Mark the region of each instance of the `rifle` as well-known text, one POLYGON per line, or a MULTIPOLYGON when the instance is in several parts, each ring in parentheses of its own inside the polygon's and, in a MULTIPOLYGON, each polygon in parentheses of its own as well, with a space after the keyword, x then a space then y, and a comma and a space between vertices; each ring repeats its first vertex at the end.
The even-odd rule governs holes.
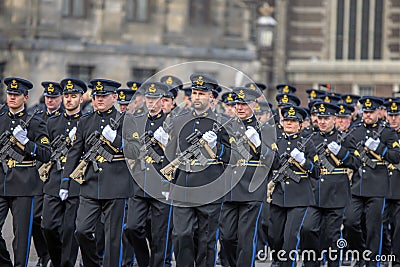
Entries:
POLYGON ((335 163, 338 167, 340 164, 340 160, 328 149, 327 144, 325 141, 316 146, 317 153, 318 155, 318 159, 323 167, 326 169, 330 172, 332 172, 335 168, 335 166, 328 161, 327 156, 328 154, 335 163))
MULTIPOLYGON (((298 168, 304 172, 306 172, 296 160, 292 157, 286 153, 285 153, 280 156, 280 159, 285 160, 284 162, 277 172, 273 175, 272 180, 274 184, 278 182, 282 184, 286 181, 287 177, 291 179, 297 183, 299 183, 301 178, 290 168, 293 164, 294 165, 298 168)), ((302 143, 298 143, 298 147, 300 151, 302 151, 315 133, 313 133, 305 140, 302 143)), ((283 189, 283 184, 282 187, 283 189)))
POLYGON ((143 171, 145 168, 144 161, 146 157, 151 158, 154 162, 159 163, 161 160, 161 156, 157 154, 157 153, 154 149, 155 144, 156 145, 160 143, 154 138, 154 132, 150 130, 145 132, 139 137, 141 143, 143 144, 140 149, 139 158, 141 161, 141 167, 143 171))
MULTIPOLYGON (((4 174, 6 174, 8 170, 8 166, 6 162, 6 158, 12 159, 19 163, 21 163, 25 157, 26 156, 22 154, 15 150, 15 145, 23 151, 25 150, 25 146, 20 143, 12 134, 10 131, 6 130, 0 137, 0 147, 1 145, 0 154, 0 160, 3 168, 4 174)), ((28 118, 26 122, 21 119, 20 122, 21 127, 25 130, 26 130, 30 123, 33 118, 39 111, 37 108, 32 115, 28 118)))
MULTIPOLYGON (((366 147, 365 144, 364 140, 361 140, 357 145, 357 150, 359 153, 359 158, 360 156, 362 162, 366 164, 368 166, 374 169, 377 165, 376 162, 374 162, 369 158, 367 154, 368 152, 375 158, 379 160, 382 160, 382 157, 377 154, 373 151, 366 147)), ((374 131, 373 134, 373 139, 375 139, 379 138, 385 127, 381 124, 379 127, 378 131, 374 131)))
MULTIPOLYGON (((238 131, 236 134, 236 136, 240 136, 240 137, 235 143, 238 150, 240 154, 244 159, 248 160, 253 156, 247 150, 244 145, 246 143, 248 143, 251 149, 255 152, 257 151, 254 145, 248 138, 245 134, 241 135, 240 134, 238 131)), ((259 122, 258 122, 256 127, 253 128, 257 131, 261 128, 263 124, 262 124, 259 122)))
POLYGON ((44 183, 48 178, 49 172, 51 168, 55 161, 57 167, 57 171, 60 171, 62 169, 61 162, 61 158, 66 156, 68 151, 71 146, 71 141, 70 139, 65 137, 65 136, 61 134, 55 138, 51 143, 52 153, 49 162, 42 164, 42 165, 38 170, 40 178, 44 183))
MULTIPOLYGON (((191 158, 197 159, 201 165, 205 166, 208 162, 207 158, 203 154, 200 149, 205 148, 207 152, 212 159, 216 158, 215 154, 209 146, 207 142, 202 138, 202 134, 200 131, 196 131, 186 137, 186 141, 191 144, 187 149, 179 153, 177 158, 172 161, 166 166, 160 170, 160 173, 164 175, 164 176, 169 182, 175 178, 173 176, 176 170, 181 164, 185 163, 185 171, 188 172, 190 171, 190 166, 191 158)), ((223 124, 224 125, 219 125, 214 122, 212 132, 216 133, 222 129, 226 125, 231 122, 235 118, 230 118, 230 119, 223 124)))
MULTIPOLYGON (((111 162, 113 158, 113 154, 107 151, 103 146, 105 144, 112 149, 116 154, 120 151, 112 145, 102 134, 96 131, 89 135, 87 140, 87 144, 91 147, 90 150, 85 153, 82 159, 78 165, 70 175, 70 179, 71 178, 80 184, 82 184, 84 181, 83 177, 86 171, 89 162, 92 162, 95 173, 103 170, 98 166, 97 161, 104 162, 104 161, 111 162)), ((115 120, 110 118, 110 126, 112 130, 117 130, 122 119, 127 110, 127 109, 115 120)))

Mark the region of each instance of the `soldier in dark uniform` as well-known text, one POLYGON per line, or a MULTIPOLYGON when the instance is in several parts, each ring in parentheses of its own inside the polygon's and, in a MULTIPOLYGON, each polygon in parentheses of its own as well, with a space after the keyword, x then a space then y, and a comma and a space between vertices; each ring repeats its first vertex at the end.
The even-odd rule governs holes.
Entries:
POLYGON ((130 120, 126 135, 127 145, 125 153, 127 158, 136 160, 133 170, 133 174, 136 183, 134 187, 134 196, 129 199, 128 208, 127 226, 125 230, 125 234, 134 249, 139 266, 164 266, 167 254, 167 247, 169 236, 169 230, 172 205, 169 204, 169 183, 159 172, 162 167, 166 164, 164 157, 164 150, 165 146, 168 141, 168 136, 162 128, 163 123, 166 117, 162 110, 162 97, 168 93, 169 86, 160 82, 149 82, 142 84, 141 89, 145 94, 146 107, 149 113, 133 116, 130 120), (149 134, 157 140, 152 147, 153 154, 142 153, 141 147, 146 144, 140 142, 140 137, 146 134, 149 134), (150 219, 152 232, 146 233, 146 220, 151 207, 150 219), (151 251, 151 256, 147 246, 146 235, 147 234, 151 235, 150 247, 151 251))
POLYGON ((184 91, 183 101, 185 104, 185 106, 183 106, 183 109, 186 110, 186 111, 191 109, 192 105, 191 98, 191 94, 192 92, 191 87, 185 87, 183 88, 182 89, 183 93, 184 91))
POLYGON ((119 121, 121 115, 114 107, 117 97, 116 91, 121 84, 115 81, 100 79, 95 79, 90 81, 93 86, 93 94, 96 99, 97 111, 81 118, 77 130, 74 144, 68 153, 67 158, 61 181, 60 197, 67 200, 71 184, 70 176, 78 165, 82 154, 90 151, 92 144, 88 142, 94 135, 97 141, 96 132, 101 134, 101 150, 93 151, 96 156, 94 161, 89 161, 84 176, 84 181, 80 186, 79 207, 77 213, 75 233, 81 250, 84 266, 100 266, 100 256, 96 251, 96 239, 95 235, 96 225, 103 213, 104 217, 105 248, 104 253, 103 266, 120 266, 122 257, 121 241, 125 211, 126 199, 132 195, 132 179, 127 168, 123 153, 122 130, 122 123, 116 124, 115 121, 119 121), (107 159, 111 153, 111 163, 107 159))
POLYGON ((194 110, 183 113, 173 117, 166 130, 169 134, 170 139, 166 151, 167 158, 171 161, 176 158, 179 153, 185 151, 191 144, 186 138, 191 135, 200 135, 215 155, 214 159, 205 149, 200 148, 201 155, 208 161, 204 164, 197 156, 192 156, 186 159, 175 173, 173 186, 171 192, 171 198, 174 202, 173 215, 174 228, 173 237, 175 256, 177 266, 214 266, 216 258, 216 248, 218 221, 224 189, 224 180, 220 179, 224 169, 223 162, 228 163, 230 151, 229 137, 224 129, 214 132, 212 126, 223 124, 225 117, 212 112, 210 105, 212 98, 212 90, 218 86, 217 81, 209 75, 203 74, 193 74, 189 77, 192 82, 192 102, 194 110), (198 239, 194 238, 195 228, 198 235, 198 239))
POLYGON ((278 104, 277 112, 278 116, 276 117, 275 118, 275 123, 277 130, 277 137, 281 136, 283 132, 282 118, 281 109, 287 105, 300 106, 301 102, 301 101, 297 96, 289 94, 279 94, 276 96, 276 100, 278 104))
POLYGON ((359 101, 363 106, 363 123, 356 127, 353 133, 357 143, 357 151, 362 157, 364 152, 366 153, 365 157, 361 158, 362 164, 358 172, 355 172, 352 179, 352 198, 351 207, 346 208, 345 215, 345 226, 349 247, 358 250, 360 253, 366 249, 371 251, 370 257, 371 261, 367 264, 371 266, 378 264, 374 261, 377 255, 381 254, 382 231, 380 230, 382 226, 382 220, 385 204, 385 198, 389 193, 389 174, 385 164, 387 163, 398 164, 400 159, 400 151, 398 141, 394 130, 389 127, 378 120, 378 109, 382 104, 382 100, 376 97, 364 96, 359 101), (365 215, 365 233, 363 233, 361 225, 361 220, 363 212, 365 215), (365 234, 365 242, 362 241, 365 234))
MULTIPOLYGON (((50 258, 49 251, 41 228, 42 218, 43 199, 43 194, 35 197, 35 206, 33 226, 32 231, 32 235, 35 248, 37 252, 38 258, 38 262, 36 266, 46 266, 50 258)), ((59 83, 50 81, 46 81, 41 83, 44 89, 43 95, 45 100, 45 110, 41 110, 39 114, 43 121, 47 123, 48 119, 61 114, 64 109, 62 103, 62 89, 59 83)))
MULTIPOLYGON (((400 267, 400 168, 400 164, 394 165, 389 164, 390 186, 390 190, 389 194, 387 198, 386 206, 384 215, 384 219, 391 227, 392 229, 384 228, 384 232, 386 230, 391 238, 391 250, 388 248, 384 255, 388 255, 391 254, 395 255, 395 262, 392 262, 392 267, 400 267)), ((392 101, 388 101, 384 103, 386 107, 387 113, 387 118, 390 125, 397 133, 397 139, 400 144, 400 99, 393 99, 392 101)))
POLYGON ((341 97, 339 96, 335 93, 329 94, 327 92, 327 94, 320 96, 318 100, 317 98, 317 101, 322 102, 329 103, 337 105, 341 100, 341 97))
MULTIPOLYGON (((343 221, 344 208, 350 200, 350 184, 348 174, 350 169, 357 171, 361 163, 358 157, 354 154, 356 150, 356 144, 353 135, 348 135, 343 140, 339 139, 342 134, 335 128, 335 115, 345 112, 333 104, 322 102, 315 103, 317 112, 319 128, 319 132, 312 137, 313 143, 317 145, 317 148, 322 147, 317 151, 319 160, 323 158, 328 161, 319 161, 321 173, 320 180, 313 180, 314 193, 316 201, 316 205, 309 208, 303 224, 302 235, 302 249, 316 251, 318 256, 322 249, 333 249, 339 252, 337 245, 337 241, 341 235, 340 229, 343 221), (327 239, 320 243, 322 229, 327 239), (325 227, 321 228, 323 222, 325 227), (332 171, 329 167, 333 167, 332 171)), ((328 266, 338 266, 339 262, 339 254, 334 255, 336 258, 328 258, 328 266)), ((314 266, 319 267, 320 263, 315 259, 305 259, 305 266, 314 266)))
POLYGON ((308 102, 310 103, 312 101, 317 101, 322 96, 326 94, 326 92, 322 90, 315 89, 309 88, 311 89, 306 89, 306 93, 308 94, 308 102))
POLYGON ((341 94, 342 102, 342 103, 353 106, 354 108, 354 110, 352 114, 352 120, 351 127, 354 126, 358 125, 361 121, 362 118, 360 114, 359 113, 359 109, 357 104, 359 99, 360 99, 360 96, 358 96, 350 94, 343 94, 342 96, 341 94))
POLYGON ((336 115, 335 120, 335 125, 338 131, 341 132, 345 132, 350 128, 352 121, 352 115, 354 111, 354 107, 353 106, 342 103, 341 103, 337 105, 339 106, 339 111, 336 115))
MULTIPOLYGON (((277 137, 277 154, 273 165, 274 173, 273 177, 279 174, 279 170, 289 157, 293 159, 289 167, 300 179, 299 184, 290 178, 280 182, 275 183, 271 180, 268 185, 268 197, 270 204, 270 210, 268 230, 268 238, 271 248, 275 251, 283 250, 287 253, 284 256, 287 260, 278 263, 282 266, 293 266, 294 262, 290 261, 289 256, 289 252, 298 250, 301 246, 300 241, 300 231, 309 206, 315 205, 315 200, 311 180, 319 177, 319 170, 315 148, 312 140, 301 137, 301 123, 304 119, 306 115, 305 110, 299 107, 289 105, 282 109, 283 123, 284 130, 283 135, 277 137)), ((273 265, 276 266, 279 259, 275 253, 273 265)))
POLYGON ((169 75, 168 75, 166 76, 161 77, 160 82, 161 82, 168 85, 169 89, 167 93, 163 98, 163 108, 162 106, 163 111, 166 115, 171 114, 171 116, 175 116, 177 114, 182 111, 182 108, 176 104, 176 99, 178 96, 178 91, 183 89, 183 84, 181 80, 177 77, 169 75))
POLYGON ((4 176, 0 183, 0 228, 2 229, 9 210, 11 210, 13 217, 13 224, 14 238, 13 242, 14 260, 14 265, 12 265, 6 246, 4 239, 0 238, 0 266, 27 266, 28 262, 30 243, 34 213, 34 196, 38 196, 42 194, 42 184, 36 166, 36 160, 43 162, 48 162, 50 155, 49 140, 45 122, 37 116, 33 117, 26 113, 25 104, 28 99, 28 90, 32 89, 33 84, 26 80, 18 78, 6 78, 4 81, 7 87, 7 101, 8 111, 0 117, 0 133, 4 135, 8 130, 17 142, 11 146, 23 159, 20 163, 14 158, 7 156, 3 162, 0 169, 4 176), (24 122, 31 118, 30 123, 25 129, 24 122))
POLYGON ((236 107, 238 118, 232 126, 233 133, 237 133, 233 144, 245 135, 248 141, 244 145, 251 157, 249 158, 243 155, 240 150, 232 149, 233 163, 237 164, 228 166, 227 179, 228 192, 225 197, 221 212, 220 227, 220 239, 225 253, 229 262, 230 266, 253 266, 255 262, 257 243, 257 233, 263 206, 263 202, 266 198, 266 193, 267 175, 269 171, 269 167, 273 161, 274 153, 271 146, 275 141, 274 139, 275 131, 274 127, 266 124, 261 127, 252 111, 256 106, 256 99, 261 96, 261 91, 257 89, 252 89, 244 87, 234 87, 233 92, 237 94, 236 101, 236 107), (252 184, 258 179, 258 187, 252 189, 252 184))
MULTIPOLYGON (((44 195, 43 214, 42 226, 48 247, 53 266, 74 267, 76 262, 78 251, 78 244, 74 236, 75 228, 75 220, 79 202, 79 184, 74 181, 71 182, 68 193, 68 198, 64 199, 65 195, 59 195, 62 175, 62 168, 66 159, 66 154, 53 159, 49 174, 43 188, 44 195), (57 159, 61 165, 57 167, 57 159)), ((69 78, 61 81, 61 86, 63 89, 65 111, 61 114, 51 117, 48 121, 47 127, 49 134, 50 141, 60 138, 65 141, 67 150, 72 146, 78 126, 78 122, 82 115, 80 109, 80 105, 83 100, 83 95, 87 89, 86 84, 80 80, 69 78)), ((53 147, 54 150, 60 147, 53 147)))
POLYGON ((257 119, 260 123, 265 123, 269 122, 270 126, 271 125, 270 121, 273 107, 272 104, 266 101, 257 101, 256 106, 254 109, 254 113, 257 119))
POLYGON ((64 110, 63 103, 62 90, 59 84, 60 83, 49 81, 45 81, 40 84, 44 87, 44 92, 43 94, 45 99, 45 103, 46 109, 41 111, 39 115, 42 118, 46 123, 48 118, 61 114, 64 110))
POLYGON ((143 93, 140 89, 141 83, 136 81, 129 81, 126 83, 128 87, 129 88, 136 92, 135 93, 133 99, 133 100, 135 103, 135 110, 133 114, 138 115, 142 114, 147 112, 145 105, 145 102, 143 93))
POLYGON ((293 86, 288 84, 279 84, 277 85, 276 86, 276 90, 277 90, 279 94, 295 94, 296 90, 297 91, 296 87, 293 86))
POLYGON ((135 102, 133 101, 131 101, 135 93, 135 91, 130 89, 118 89, 117 92, 118 96, 117 103, 119 104, 119 108, 120 112, 124 112, 128 110, 126 109, 129 108, 131 102, 135 102))

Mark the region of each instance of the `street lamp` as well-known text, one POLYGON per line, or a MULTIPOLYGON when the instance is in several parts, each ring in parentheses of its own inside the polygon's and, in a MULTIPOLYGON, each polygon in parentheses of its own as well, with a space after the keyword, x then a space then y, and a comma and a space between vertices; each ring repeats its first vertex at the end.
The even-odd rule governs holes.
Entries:
POLYGON ((275 27, 277 23, 275 19, 273 17, 269 16, 260 16, 257 21, 257 38, 258 46, 261 48, 271 48, 273 44, 273 39, 274 35, 275 27))

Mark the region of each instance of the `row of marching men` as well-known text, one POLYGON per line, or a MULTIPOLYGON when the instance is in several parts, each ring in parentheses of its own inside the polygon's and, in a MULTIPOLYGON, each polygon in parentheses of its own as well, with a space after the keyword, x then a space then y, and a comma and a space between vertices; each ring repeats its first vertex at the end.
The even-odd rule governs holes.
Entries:
MULTIPOLYGON (((6 178, 3 182, 2 214, 11 209, 16 236, 14 244, 14 266, 26 266, 35 205, 35 196, 40 195, 40 182, 34 161, 53 162, 44 180, 42 226, 53 266, 73 266, 79 244, 85 266, 120 266, 135 253, 139 266, 163 266, 169 264, 170 242, 171 236, 177 266, 213 266, 216 260, 215 245, 219 238, 229 266, 252 266, 255 262, 257 231, 265 208, 269 208, 267 215, 268 241, 275 250, 313 249, 317 251, 329 246, 334 247, 340 236, 340 226, 345 218, 345 228, 350 247, 361 250, 363 245, 376 255, 380 254, 378 229, 381 225, 386 198, 393 198, 391 208, 398 211, 398 202, 389 192, 391 177, 398 177, 398 139, 394 130, 378 119, 378 109, 383 105, 382 100, 372 97, 365 97, 359 100, 363 107, 363 122, 350 131, 344 128, 338 131, 334 125, 342 125, 337 118, 351 118, 351 107, 323 102, 313 103, 311 112, 317 119, 319 130, 305 136, 301 130, 307 114, 293 95, 281 94, 278 98, 282 123, 277 126, 277 139, 275 143, 275 129, 271 122, 260 123, 267 112, 258 112, 265 104, 256 100, 262 95, 256 87, 237 87, 225 95, 225 109, 234 119, 213 112, 213 101, 219 83, 209 75, 193 74, 191 78, 191 109, 175 109, 173 116, 167 116, 162 109, 174 107, 171 85, 175 78, 167 77, 163 82, 145 83, 140 87, 145 97, 129 102, 125 99, 132 91, 116 91, 120 84, 114 81, 98 79, 91 81, 96 111, 83 117, 78 106, 87 86, 79 80, 65 79, 59 85, 52 83, 45 84, 46 94, 51 95, 58 90, 64 94, 64 111, 49 119, 47 125, 39 118, 26 114, 24 107, 32 84, 28 81, 16 78, 6 79, 8 108, 2 114, 7 139, 11 140, 10 151, 2 167, 6 178), (115 110, 114 104, 118 97, 135 113, 127 113, 125 133, 122 133, 122 115, 115 110), (53 158, 60 150, 56 143, 61 135, 69 155, 53 158), (328 239, 321 243, 321 222, 325 223, 325 229, 328 239), (98 240, 101 235, 105 237, 103 256, 98 240), (101 219, 104 224, 104 234, 97 233, 101 219), (151 231, 146 230, 146 219, 150 216, 151 231), (271 180, 268 186, 268 204, 264 202, 267 195, 267 176, 271 180), (383 171, 388 173, 386 181, 382 181, 383 171), (146 236, 150 239, 150 250, 147 245, 146 236), (206 141, 205 145, 198 146, 200 140, 206 141), (147 109, 142 108, 143 98, 147 109)), ((398 101, 386 104, 391 127, 395 127, 398 101)), ((1 251, 1 261, 12 267, 10 257, 4 245, 1 251)), ((396 230, 396 219, 392 217, 389 224, 396 230)), ((392 247, 395 254, 396 244, 394 233, 392 247)), ((288 261, 275 264, 293 264, 288 261)), ((304 264, 320 264, 311 261, 304 264)))

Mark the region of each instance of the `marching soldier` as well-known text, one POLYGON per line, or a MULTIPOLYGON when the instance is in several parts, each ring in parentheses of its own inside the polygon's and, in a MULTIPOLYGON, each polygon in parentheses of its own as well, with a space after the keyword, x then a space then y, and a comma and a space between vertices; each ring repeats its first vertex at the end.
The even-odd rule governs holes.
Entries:
MULTIPOLYGON (((350 169, 357 171, 360 164, 359 158, 355 155, 356 147, 355 138, 351 135, 344 135, 335 128, 335 116, 346 111, 333 104, 322 102, 317 102, 314 107, 317 111, 319 132, 313 135, 312 139, 314 144, 317 144, 317 151, 320 165, 321 175, 319 181, 313 180, 314 193, 316 201, 316 205, 309 208, 303 224, 301 249, 319 252, 323 249, 338 249, 337 242, 341 235, 340 229, 343 222, 343 217, 344 209, 350 199, 350 184, 348 174, 350 169), (320 243, 322 230, 323 230, 327 239, 320 243), (324 229, 321 229, 322 222, 326 223, 324 229)), ((315 259, 305 259, 305 266, 314 266, 319 267, 320 263, 315 259)), ((339 255, 335 255, 337 259, 332 258, 328 258, 328 266, 338 266, 339 260, 339 255)))
POLYGON ((0 157, 2 162, 0 169, 4 176, 0 183, 0 227, 2 230, 9 209, 13 216, 13 226, 14 238, 13 243, 14 261, 14 265, 12 263, 3 238, 0 239, 0 265, 2 266, 27 266, 28 262, 32 225, 34 214, 34 197, 42 194, 42 186, 36 166, 36 160, 43 162, 47 162, 50 156, 49 141, 45 122, 37 116, 26 114, 25 105, 28 99, 28 91, 33 88, 33 84, 25 79, 11 77, 3 80, 7 87, 7 104, 8 108, 7 112, 2 114, 0 118, 0 130, 2 142, 1 153, 0 157))
POLYGON ((51 143, 53 150, 53 155, 58 150, 57 158, 51 158, 47 178, 45 175, 44 192, 43 217, 42 226, 48 247, 52 263, 54 267, 73 267, 76 261, 78 252, 78 244, 74 236, 75 228, 75 220, 79 202, 79 184, 72 180, 70 185, 67 199, 64 199, 65 195, 59 196, 62 171, 66 158, 68 150, 73 144, 78 125, 78 122, 82 115, 80 108, 83 99, 83 95, 87 89, 86 84, 80 80, 69 78, 61 81, 61 87, 63 90, 63 94, 65 110, 63 113, 49 119, 47 126, 51 143))
POLYGON ((163 108, 162 106, 163 111, 166 115, 170 114, 174 116, 180 112, 182 111, 180 106, 179 108, 176 103, 176 99, 178 95, 178 91, 183 89, 183 85, 182 81, 178 78, 174 76, 165 76, 161 77, 160 82, 161 82, 168 85, 169 89, 167 93, 163 98, 163 108), (172 113, 170 112, 173 111, 172 113))
POLYGON ((362 118, 361 117, 359 113, 359 109, 357 104, 359 99, 360 99, 360 96, 358 96, 350 94, 343 94, 342 96, 341 94, 342 102, 343 103, 351 106, 355 109, 354 110, 352 113, 352 120, 351 127, 354 126, 358 125, 361 121, 362 118))
POLYGON ((212 98, 212 90, 219 86, 215 79, 205 74, 193 74, 189 77, 192 82, 192 98, 193 110, 181 114, 172 118, 166 129, 170 138, 166 151, 167 158, 171 161, 178 160, 180 166, 173 177, 173 171, 163 173, 173 179, 174 184, 171 190, 171 198, 174 204, 173 213, 173 220, 174 224, 173 237, 175 256, 177 266, 214 266, 216 258, 215 248, 217 239, 218 218, 220 213, 222 197, 224 193, 224 179, 219 179, 223 173, 224 167, 223 163, 229 162, 230 146, 227 133, 222 129, 214 129, 214 125, 221 125, 225 118, 212 112, 210 105, 212 98), (194 238, 195 228, 199 237, 194 238), (182 152, 185 156, 176 158, 182 152), (199 141, 203 144, 198 148, 199 141), (191 150, 194 146, 198 149, 191 150), (207 186, 210 190, 205 189, 207 186))
MULTIPOLYGON (((134 101, 131 101, 134 96, 135 92, 134 90, 128 89, 118 89, 117 92, 118 97, 117 102, 119 104, 119 108, 120 112, 125 112, 127 109, 128 107, 130 110, 130 105, 131 107, 134 101)), ((135 110, 134 107, 132 111, 135 110)))
POLYGON ((140 89, 141 83, 136 81, 129 81, 126 83, 128 87, 129 88, 135 92, 133 100, 135 103, 135 110, 133 114, 135 115, 139 115, 147 112, 145 105, 145 101, 143 93, 140 89))
POLYGON ((311 180, 319 178, 319 168, 316 162, 317 158, 314 144, 310 138, 306 139, 300 136, 301 123, 304 119, 306 115, 305 109, 290 105, 282 108, 283 126, 283 134, 277 137, 277 155, 275 158, 273 166, 274 172, 272 180, 268 183, 268 200, 270 203, 270 210, 268 230, 268 238, 271 248, 275 251, 284 250, 287 261, 277 263, 278 259, 274 253, 273 266, 293 266, 293 262, 289 260, 289 252, 296 251, 299 247, 301 228, 309 206, 315 205, 315 200, 311 180))
MULTIPOLYGON (((42 219, 43 201, 43 194, 35 197, 35 207, 33 225, 32 230, 32 234, 34 245, 38 255, 38 262, 36 266, 46 266, 50 258, 49 251, 45 239, 44 235, 41 228, 42 219)), ((48 119, 57 116, 63 112, 62 99, 62 89, 59 83, 50 81, 46 81, 41 83, 44 89, 43 95, 45 100, 45 104, 46 110, 42 110, 39 116, 47 123, 48 119)))
MULTIPOLYGON (((392 267, 400 267, 400 164, 392 165, 389 164, 390 186, 390 190, 386 205, 384 216, 384 220, 387 220, 391 226, 391 230, 387 229, 391 232, 391 252, 389 247, 389 254, 395 255, 395 262, 392 262, 392 267)), ((385 104, 387 112, 387 118, 390 125, 397 133, 397 139, 400 143, 400 99, 393 99, 390 103, 388 100, 385 104)))
POLYGON ((164 156, 164 152, 165 146, 168 141, 167 136, 162 128, 166 115, 162 110, 162 97, 168 93, 169 86, 160 82, 150 82, 142 84, 141 89, 145 95, 146 108, 149 113, 134 116, 129 123, 128 134, 126 134, 127 146, 125 153, 129 159, 136 160, 133 171, 133 176, 136 182, 134 189, 134 196, 129 199, 128 208, 127 226, 125 230, 125 234, 134 249, 139 266, 164 266, 167 254, 167 247, 169 236, 170 216, 172 207, 169 203, 169 182, 158 172, 166 163, 164 156), (146 235, 146 220, 150 211, 152 232, 147 234, 152 236, 150 244, 151 256, 147 246, 146 235), (148 145, 150 152, 145 152, 148 145))
POLYGON ((226 92, 221 95, 222 108, 223 106, 224 110, 224 114, 229 117, 235 117, 236 115, 235 104, 236 94, 232 92, 226 92))
POLYGON ((282 122, 283 118, 281 112, 282 108, 288 105, 299 106, 300 106, 301 102, 301 101, 297 96, 289 94, 279 94, 276 96, 276 100, 278 104, 277 113, 278 111, 278 116, 275 117, 275 122, 277 130, 277 137, 281 136, 283 132, 283 127, 282 122))
POLYGON ((227 167, 227 178, 228 192, 225 197, 221 211, 220 228, 220 238, 224 251, 229 262, 230 266, 253 266, 255 262, 257 243, 256 244, 259 222, 263 206, 263 202, 266 198, 266 191, 267 175, 275 154, 270 146, 274 143, 275 128, 263 123, 262 127, 252 112, 256 106, 256 99, 261 96, 261 91, 244 87, 236 87, 232 89, 236 96, 236 110, 238 115, 238 119, 232 126, 232 130, 235 134, 235 141, 232 141, 232 145, 242 146, 239 143, 243 137, 246 141, 243 145, 250 156, 234 146, 232 149, 233 165, 227 167))
POLYGON ((352 115, 354 111, 354 107, 353 106, 342 103, 340 104, 339 105, 339 111, 336 115, 335 118, 335 126, 339 132, 347 132, 350 127, 352 123, 352 115))
POLYGON ((104 225, 105 245, 103 266, 119 266, 122 257, 121 246, 122 229, 125 215, 125 206, 127 198, 132 195, 132 179, 126 165, 123 150, 121 116, 114 107, 117 97, 116 90, 121 84, 111 80, 95 79, 90 81, 93 86, 93 94, 96 99, 97 111, 90 114, 80 119, 76 134, 76 139, 67 156, 67 161, 62 176, 59 195, 63 200, 68 199, 72 178, 81 182, 80 189, 79 204, 76 221, 76 236, 81 250, 84 266, 100 266, 100 255, 97 255, 95 230, 102 213, 104 217, 104 225), (84 153, 85 155, 83 161, 79 161, 84 153))
MULTIPOLYGON (((398 140, 395 131, 378 120, 378 109, 382 104, 382 100, 378 98, 370 96, 365 96, 358 101, 362 104, 363 118, 363 123, 356 127, 353 133, 357 143, 357 151, 362 162, 362 164, 358 172, 354 172, 351 191, 352 195, 351 207, 345 209, 345 226, 349 247, 356 249, 361 252, 367 249, 371 252, 369 266, 376 265, 375 259, 380 253, 380 246, 382 238, 381 228, 382 226, 382 218, 385 205, 385 197, 387 197, 389 192, 389 175, 386 167, 386 163, 399 164, 400 152, 398 140), (361 219, 363 212, 365 215, 365 233, 363 233, 361 225, 361 219), (364 234, 366 238, 364 244, 363 239, 364 234)), ((362 263, 360 258, 358 264, 362 263)))

